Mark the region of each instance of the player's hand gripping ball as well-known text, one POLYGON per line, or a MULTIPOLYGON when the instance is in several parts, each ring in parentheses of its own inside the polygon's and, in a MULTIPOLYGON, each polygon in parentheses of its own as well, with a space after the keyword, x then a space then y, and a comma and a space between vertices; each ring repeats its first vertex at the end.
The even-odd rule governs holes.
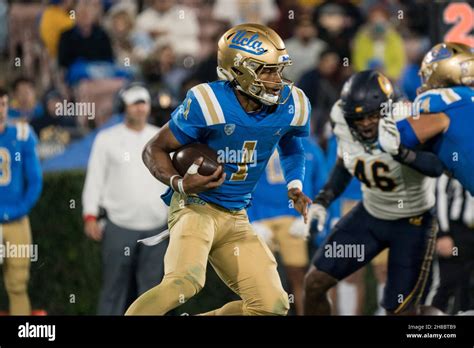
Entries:
POLYGON ((197 193, 213 189, 219 186, 224 182, 226 174, 224 173, 223 168, 218 162, 218 154, 212 149, 204 144, 193 143, 182 147, 175 152, 172 161, 174 167, 183 178, 183 189, 186 194, 190 194, 197 193))

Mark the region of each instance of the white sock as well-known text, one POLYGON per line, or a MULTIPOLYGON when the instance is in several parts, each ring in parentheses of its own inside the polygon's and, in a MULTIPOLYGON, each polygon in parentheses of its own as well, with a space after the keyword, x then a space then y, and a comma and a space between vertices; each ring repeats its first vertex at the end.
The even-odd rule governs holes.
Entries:
POLYGON ((339 315, 355 315, 356 311, 357 301, 357 290, 356 285, 349 283, 345 281, 340 281, 337 288, 337 297, 338 301, 339 315))
POLYGON ((383 298, 385 283, 378 283, 377 286, 377 304, 378 306, 376 312, 375 311, 374 315, 386 315, 386 313, 385 309, 381 306, 381 302, 383 298))

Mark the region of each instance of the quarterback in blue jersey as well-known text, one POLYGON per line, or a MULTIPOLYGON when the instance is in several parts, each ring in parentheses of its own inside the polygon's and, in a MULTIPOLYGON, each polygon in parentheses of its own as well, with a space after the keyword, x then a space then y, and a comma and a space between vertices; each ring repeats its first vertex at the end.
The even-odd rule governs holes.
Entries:
MULTIPOLYGON (((33 132, 27 124, 21 123, 14 125, 7 125, 8 97, 6 91, 0 89, 0 243, 7 247, 3 250, 31 244, 31 234, 29 221, 27 215, 38 199, 42 188, 42 178, 39 161, 35 148, 36 144, 36 138, 33 132)), ((1 252, 0 257, 0 262, 5 255, 3 269, 6 289, 9 299, 10 315, 31 315, 31 308, 27 288, 29 278, 30 258, 26 257, 9 257, 7 253, 1 252)))
MULTIPOLYGON (((421 144, 436 154, 442 162, 445 169, 465 187, 470 193, 474 195, 474 136, 474 48, 458 43, 442 43, 434 46, 424 57, 420 70, 422 81, 420 93, 414 103, 416 115, 397 123, 402 145, 413 148, 421 144)), ((384 150, 394 155, 398 155, 398 148, 382 142, 381 145, 384 150)))
MULTIPOLYGON (((302 218, 298 218, 298 212, 292 207, 292 203, 288 200, 286 183, 281 166, 278 153, 276 150, 271 158, 252 195, 252 204, 248 210, 248 215, 254 229, 264 240, 273 252, 278 252, 283 263, 288 281, 288 285, 294 298, 294 309, 296 315, 303 315, 303 287, 304 277, 309 260, 308 255, 307 230, 302 218)), ((323 151, 310 137, 303 139, 306 159, 305 166, 304 193, 310 197, 315 197, 327 179, 326 162, 323 151)))
POLYGON ((283 69, 291 63, 282 39, 271 28, 256 24, 242 24, 228 30, 220 39, 218 45, 218 75, 221 81, 201 84, 190 89, 183 103, 171 114, 171 119, 149 143, 143 153, 144 161, 151 174, 177 192, 172 192, 169 220, 170 241, 165 258, 165 276, 161 283, 138 298, 127 311, 126 315, 163 315, 186 301, 201 290, 205 282, 206 267, 208 260, 220 277, 242 299, 205 314, 212 315, 286 315, 289 307, 288 297, 282 286, 277 272, 275 259, 263 241, 252 229, 245 210, 249 206, 252 192, 274 150, 278 149, 287 185, 289 199, 293 200, 295 209, 306 218, 310 199, 303 193, 304 167, 305 157, 301 139, 309 134, 310 105, 304 93, 282 77, 283 69), (199 158, 184 177, 179 176, 170 159, 170 153, 189 143, 204 143, 225 157, 221 165, 211 176, 202 176, 196 171, 203 159, 199 158))

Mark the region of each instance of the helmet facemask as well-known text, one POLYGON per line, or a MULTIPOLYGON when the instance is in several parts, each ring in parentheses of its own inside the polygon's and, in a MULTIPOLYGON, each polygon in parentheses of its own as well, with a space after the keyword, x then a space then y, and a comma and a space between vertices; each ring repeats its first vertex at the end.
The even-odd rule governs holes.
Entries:
POLYGON ((368 112, 361 114, 353 115, 346 117, 346 121, 352 134, 354 138, 362 144, 366 150, 367 150, 374 146, 378 139, 378 124, 380 120, 380 110, 373 110, 375 111, 368 112), (357 122, 365 119, 369 119, 373 122, 366 126, 360 125, 357 122))
POLYGON ((218 74, 221 79, 225 79, 233 82, 238 90, 261 102, 263 105, 273 105, 284 104, 292 93, 283 94, 286 85, 291 90, 293 82, 283 77, 283 69, 291 64, 291 60, 275 64, 264 63, 250 57, 242 58, 237 55, 230 72, 218 66, 218 74), (264 69, 277 69, 281 82, 275 82, 261 79, 260 77, 264 69), (273 93, 278 90, 278 94, 273 93))

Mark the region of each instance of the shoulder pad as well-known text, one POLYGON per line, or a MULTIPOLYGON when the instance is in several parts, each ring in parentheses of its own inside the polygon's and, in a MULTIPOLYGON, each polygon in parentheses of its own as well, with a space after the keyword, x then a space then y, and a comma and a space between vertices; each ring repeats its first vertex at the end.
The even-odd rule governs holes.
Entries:
POLYGON ((190 89, 195 98, 198 103, 201 110, 203 116, 208 126, 212 125, 221 124, 226 122, 222 108, 210 84, 206 83, 202 83, 190 89))

